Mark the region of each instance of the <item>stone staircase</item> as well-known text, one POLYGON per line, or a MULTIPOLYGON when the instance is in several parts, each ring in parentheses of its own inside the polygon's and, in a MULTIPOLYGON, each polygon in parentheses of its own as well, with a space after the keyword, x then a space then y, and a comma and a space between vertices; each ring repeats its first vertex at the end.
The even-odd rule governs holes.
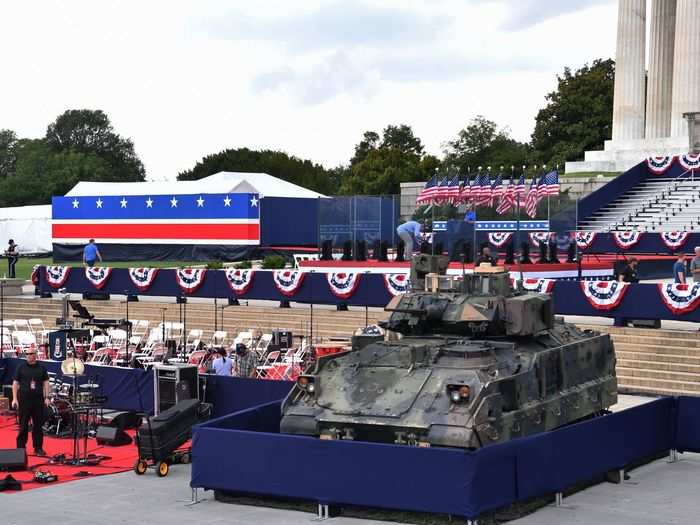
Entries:
MULTIPOLYGON (((700 395, 700 332, 630 328, 594 325, 580 325, 581 327, 610 333, 615 344, 617 359, 617 373, 620 392, 656 395, 700 395)), ((271 306, 230 306, 223 309, 223 329, 221 322, 221 304, 219 304, 217 325, 231 336, 241 331, 253 328, 268 332, 274 329, 285 329, 299 335, 308 335, 310 330, 310 309, 305 307, 282 309, 271 306)), ((334 308, 317 306, 313 310, 313 337, 348 337, 360 326, 369 325, 387 317, 381 309, 370 308, 367 313, 361 308, 339 313, 334 308)), ((61 304, 60 300, 25 297, 6 297, 4 307, 4 319, 42 318, 47 328, 55 327, 55 318, 60 316, 61 304)), ((129 304, 129 318, 134 319, 148 319, 152 328, 162 320, 161 309, 165 309, 165 321, 179 321, 179 304, 143 301, 129 304)), ((199 328, 204 330, 203 341, 208 342, 214 330, 214 303, 188 303, 186 311, 186 329, 199 328)), ((101 318, 125 318, 125 305, 117 301, 82 301, 92 315, 101 318)))

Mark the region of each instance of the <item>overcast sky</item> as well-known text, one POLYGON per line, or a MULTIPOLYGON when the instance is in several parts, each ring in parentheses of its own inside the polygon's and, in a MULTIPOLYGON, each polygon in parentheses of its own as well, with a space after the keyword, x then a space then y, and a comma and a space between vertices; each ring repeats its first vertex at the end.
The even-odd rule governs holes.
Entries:
POLYGON ((0 128, 11 128, 21 137, 43 137, 47 125, 66 109, 103 109, 119 134, 132 138, 150 179, 163 180, 192 167, 201 157, 230 147, 273 148, 332 167, 347 162, 365 130, 381 131, 388 124, 410 124, 432 154, 440 154, 441 146, 479 113, 510 129, 515 139, 529 140, 537 111, 545 104, 544 95, 556 87, 556 75, 566 66, 576 68, 595 59, 615 56, 616 0, 316 0, 76 1, 25 0, 4 3, 0 20, 1 77, 0 86, 0 128))

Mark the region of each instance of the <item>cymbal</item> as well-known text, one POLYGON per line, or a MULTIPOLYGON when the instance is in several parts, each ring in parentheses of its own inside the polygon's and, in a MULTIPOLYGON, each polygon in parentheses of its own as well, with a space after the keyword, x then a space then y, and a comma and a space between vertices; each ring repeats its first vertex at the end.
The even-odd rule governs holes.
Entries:
POLYGON ((79 385, 79 387, 77 388, 84 389, 96 389, 100 388, 100 385, 95 383, 84 383, 86 384, 79 385))
POLYGON ((61 365, 61 370, 64 375, 73 376, 79 376, 84 374, 85 370, 84 364, 81 360, 77 358, 71 357, 64 360, 61 365))

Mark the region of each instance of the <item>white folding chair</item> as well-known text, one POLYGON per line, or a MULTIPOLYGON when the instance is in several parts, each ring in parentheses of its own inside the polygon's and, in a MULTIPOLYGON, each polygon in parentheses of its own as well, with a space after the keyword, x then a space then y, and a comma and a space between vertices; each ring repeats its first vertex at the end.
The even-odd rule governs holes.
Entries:
POLYGON ((189 352, 196 350, 200 343, 203 333, 203 329, 191 329, 187 335, 186 344, 186 351, 189 352))
POLYGON ((31 328, 28 321, 25 319, 15 319, 14 322, 15 329, 19 331, 30 332, 31 332, 31 328))
POLYGON ((210 345, 212 347, 224 347, 226 340, 228 336, 227 332, 222 330, 218 330, 213 333, 210 345))

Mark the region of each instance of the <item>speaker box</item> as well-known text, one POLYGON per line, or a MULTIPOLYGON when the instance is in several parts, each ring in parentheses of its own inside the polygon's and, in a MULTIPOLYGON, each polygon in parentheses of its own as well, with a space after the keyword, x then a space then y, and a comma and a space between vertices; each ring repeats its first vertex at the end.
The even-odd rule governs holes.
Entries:
POLYGON ((547 252, 547 244, 544 242, 540 242, 539 245, 539 255, 538 264, 544 264, 548 263, 547 252))
POLYGON ((549 242, 549 262, 555 264, 560 262, 558 258, 558 247, 556 241, 553 240, 549 242))
POLYGON ((378 261, 385 262, 389 261, 388 260, 388 256, 389 242, 387 241, 382 241, 380 245, 380 248, 379 255, 375 257, 378 261))
POLYGON ((140 426, 141 420, 141 416, 134 412, 129 411, 125 411, 114 414, 108 426, 110 426, 118 428, 122 430, 132 429, 136 429, 140 426))
POLYGON ((510 242, 506 245, 505 254, 505 264, 514 264, 515 260, 514 259, 514 249, 513 244, 514 243, 510 242))
POLYGON ((366 242, 363 240, 358 240, 355 244, 355 250, 354 257, 356 261, 367 261, 367 253, 366 242))
POLYGON ((404 256, 404 252, 405 244, 403 240, 399 239, 397 242, 396 255, 395 262, 403 262, 405 261, 404 256))
POLYGON ((521 245, 521 255, 520 262, 523 264, 532 264, 532 261, 529 256, 530 252, 530 247, 528 242, 522 242, 521 245))
POLYGON ((97 443, 101 445, 118 446, 131 444, 132 438, 121 429, 113 426, 98 426, 97 428, 96 437, 97 443))
POLYGON ((643 328, 649 328, 658 329, 662 326, 659 319, 634 319, 630 321, 634 327, 643 328))
POLYGON ((372 259, 377 260, 381 259, 380 258, 381 247, 381 243, 379 239, 375 239, 372 244, 372 259))
POLYGON ((27 460, 26 449, 22 448, 15 448, 13 449, 0 449, 0 471, 6 471, 25 470, 27 467, 27 460))
POLYGON ((351 261, 352 259, 352 241, 348 240, 343 243, 343 254, 341 260, 346 261, 351 261))
POLYGON ((321 244, 321 253, 320 260, 328 261, 333 260, 332 253, 332 249, 333 245, 332 240, 324 240, 321 244))

